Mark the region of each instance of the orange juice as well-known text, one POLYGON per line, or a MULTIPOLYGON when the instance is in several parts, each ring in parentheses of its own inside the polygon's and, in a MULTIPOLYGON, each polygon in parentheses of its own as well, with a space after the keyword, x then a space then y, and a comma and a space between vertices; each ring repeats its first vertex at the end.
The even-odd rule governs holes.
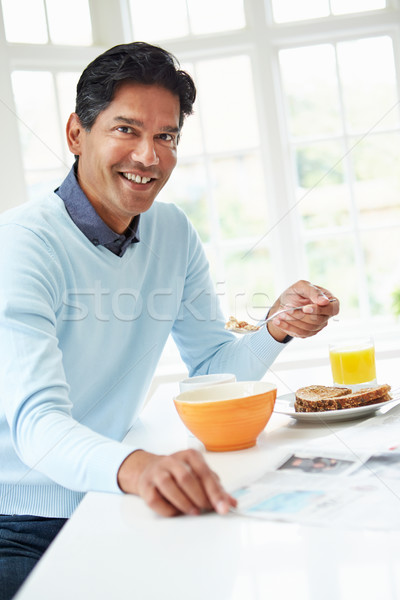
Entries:
POLYGON ((376 378, 375 355, 374 346, 371 340, 363 343, 350 346, 339 345, 330 348, 330 360, 333 378, 334 383, 342 385, 357 384, 368 382, 373 382, 376 378))

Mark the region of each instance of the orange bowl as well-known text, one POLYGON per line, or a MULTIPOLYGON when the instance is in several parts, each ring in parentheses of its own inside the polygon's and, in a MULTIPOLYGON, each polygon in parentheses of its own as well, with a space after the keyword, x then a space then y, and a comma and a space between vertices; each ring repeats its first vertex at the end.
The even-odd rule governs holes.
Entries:
POLYGON ((174 403, 180 417, 186 426, 205 446, 207 450, 216 452, 238 450, 254 446, 258 436, 265 427, 271 416, 275 403, 277 390, 274 384, 256 381, 248 381, 222 384, 186 391, 174 398, 174 403))

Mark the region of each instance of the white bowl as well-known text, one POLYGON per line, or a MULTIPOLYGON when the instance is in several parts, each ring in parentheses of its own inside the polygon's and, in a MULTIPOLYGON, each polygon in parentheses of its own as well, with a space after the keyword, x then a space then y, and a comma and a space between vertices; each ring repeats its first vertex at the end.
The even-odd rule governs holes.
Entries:
POLYGON ((181 393, 194 389, 205 387, 217 384, 227 383, 231 383, 236 381, 235 375, 230 373, 220 373, 218 374, 209 374, 203 375, 187 378, 179 382, 179 389, 181 393))

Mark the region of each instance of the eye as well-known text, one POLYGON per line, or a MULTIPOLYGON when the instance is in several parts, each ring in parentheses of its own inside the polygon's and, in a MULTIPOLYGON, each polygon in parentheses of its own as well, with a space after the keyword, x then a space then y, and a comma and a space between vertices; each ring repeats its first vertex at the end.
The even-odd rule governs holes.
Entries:
POLYGON ((162 133, 160 134, 159 135, 159 139, 161 139, 163 141, 170 142, 175 140, 175 137, 169 133, 162 133))
POLYGON ((117 132, 118 131, 125 134, 125 133, 128 134, 133 133, 133 129, 131 127, 125 126, 121 126, 117 128, 117 132))

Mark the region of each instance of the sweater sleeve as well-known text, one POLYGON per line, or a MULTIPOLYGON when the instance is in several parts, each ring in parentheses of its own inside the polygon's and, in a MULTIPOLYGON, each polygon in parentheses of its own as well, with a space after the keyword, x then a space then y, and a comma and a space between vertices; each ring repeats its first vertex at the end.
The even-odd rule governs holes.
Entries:
POLYGON ((79 423, 72 415, 73 409, 69 396, 69 389, 64 373, 62 356, 57 337, 56 314, 62 298, 63 277, 59 266, 46 242, 24 227, 13 225, 2 225, 0 229, 0 280, 1 284, 0 303, 0 397, 9 426, 15 451, 22 462, 66 488, 83 492, 90 490, 115 492, 120 491, 117 482, 117 474, 120 464, 133 449, 93 431, 79 423))
POLYGON ((237 380, 260 380, 267 370, 285 346, 274 339, 265 327, 254 333, 239 338, 224 328, 226 320, 221 310, 219 300, 210 277, 208 262, 197 234, 188 222, 190 240, 186 274, 180 311, 173 327, 172 334, 191 376, 210 373, 226 372, 235 373, 237 380))

